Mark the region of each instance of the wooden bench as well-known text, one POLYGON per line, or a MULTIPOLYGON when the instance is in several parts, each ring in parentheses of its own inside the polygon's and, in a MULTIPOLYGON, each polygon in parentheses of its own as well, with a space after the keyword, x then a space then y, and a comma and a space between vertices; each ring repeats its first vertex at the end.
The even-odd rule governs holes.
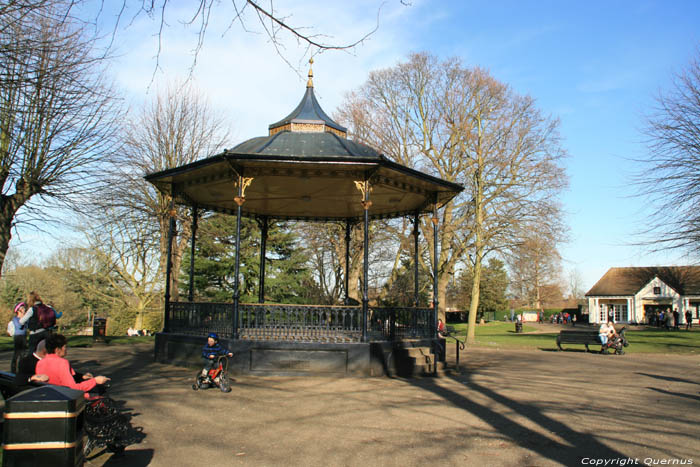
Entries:
POLYGON ((588 345, 602 345, 597 330, 561 330, 559 334, 556 338, 556 342, 559 350, 564 350, 560 344, 575 344, 584 345, 587 352, 590 351, 588 345))

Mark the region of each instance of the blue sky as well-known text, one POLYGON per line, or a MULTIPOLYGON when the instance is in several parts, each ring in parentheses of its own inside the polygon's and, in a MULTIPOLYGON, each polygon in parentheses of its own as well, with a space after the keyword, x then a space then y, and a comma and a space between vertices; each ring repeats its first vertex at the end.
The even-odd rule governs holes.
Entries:
MULTIPOLYGON (((334 51, 319 55, 314 65, 316 94, 327 112, 331 114, 347 92, 363 84, 370 70, 392 66, 414 51, 428 51, 442 58, 459 56, 465 65, 487 68, 495 78, 512 86, 516 92, 533 96, 542 111, 560 119, 564 145, 570 154, 566 164, 571 187, 562 199, 571 231, 571 241, 561 248, 564 270, 578 269, 587 290, 611 266, 686 264, 692 261, 675 253, 647 254, 644 249, 629 245, 636 239, 632 235, 643 228, 645 201, 631 196, 630 175, 640 168, 631 160, 644 155, 643 115, 651 110, 655 93, 669 87, 673 72, 681 71, 700 50, 700 1, 592 1, 582 2, 540 1, 411 1, 408 7, 395 0, 383 2, 371 0, 354 1, 278 0, 273 4, 292 24, 308 27, 308 32, 328 35, 328 42, 352 42, 374 27, 379 9, 379 30, 350 53, 334 51)), ((279 120, 292 110, 304 92, 307 55, 291 38, 284 39, 284 56, 299 72, 280 59, 252 16, 247 16, 249 33, 236 24, 228 28, 228 11, 222 6, 213 17, 193 77, 196 84, 229 119, 234 132, 230 147, 248 138, 265 134, 269 123, 279 120)), ((186 1, 173 1, 167 13, 160 70, 154 73, 156 47, 155 24, 143 15, 117 34, 119 58, 113 67, 117 83, 134 109, 151 97, 162 84, 188 76, 196 32, 176 21, 191 12, 186 1)), ((21 230, 23 243, 14 240, 12 246, 25 251, 42 238, 28 229, 21 230)))

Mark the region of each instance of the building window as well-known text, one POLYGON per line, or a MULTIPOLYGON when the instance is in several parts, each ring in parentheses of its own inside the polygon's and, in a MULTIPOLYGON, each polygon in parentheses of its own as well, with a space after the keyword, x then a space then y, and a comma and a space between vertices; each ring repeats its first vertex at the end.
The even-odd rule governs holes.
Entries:
POLYGON ((606 322, 608 319, 608 314, 612 315, 614 322, 628 322, 629 318, 628 313, 628 308, 626 304, 622 305, 604 304, 600 304, 600 308, 599 313, 600 322, 606 322))
POLYGON ((662 294, 661 293, 661 288, 659 287, 653 287, 653 294, 658 295, 662 294))

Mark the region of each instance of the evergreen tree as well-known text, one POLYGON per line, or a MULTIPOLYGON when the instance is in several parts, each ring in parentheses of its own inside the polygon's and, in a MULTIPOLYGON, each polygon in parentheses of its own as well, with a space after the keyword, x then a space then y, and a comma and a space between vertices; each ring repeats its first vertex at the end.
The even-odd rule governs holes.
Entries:
MULTIPOLYGON (((412 259, 407 258, 403 258, 401 265, 393 281, 385 285, 383 296, 379 301, 381 306, 398 307, 411 307, 415 306, 415 294, 414 267, 412 259)), ((419 270, 419 306, 426 307, 431 303, 431 298, 430 294, 432 290, 431 279, 428 274, 421 274, 419 270)))
MULTIPOLYGON (((236 218, 232 216, 214 214, 202 219, 197 230, 194 279, 195 299, 219 302, 232 302, 234 289, 236 218)), ((265 302, 282 303, 309 303, 313 301, 310 291, 317 289, 308 270, 305 251, 299 244, 298 238, 288 225, 278 222, 270 222, 268 231, 265 273, 265 302)), ((240 276, 239 289, 241 302, 253 303, 258 301, 258 289, 260 281, 260 228, 255 220, 243 218, 241 223, 240 276)), ((188 290, 189 276, 190 252, 187 250, 183 263, 183 272, 181 278, 181 290, 188 290)))
MULTIPOLYGON (((482 271, 480 283, 480 300, 478 312, 480 316, 487 312, 496 312, 508 309, 508 302, 506 296, 506 292, 508 285, 508 279, 506 270, 503 261, 493 258, 489 260, 488 264, 482 271)), ((473 276, 469 270, 462 273, 458 278, 456 288, 454 295, 460 308, 469 306, 473 282, 473 276)))

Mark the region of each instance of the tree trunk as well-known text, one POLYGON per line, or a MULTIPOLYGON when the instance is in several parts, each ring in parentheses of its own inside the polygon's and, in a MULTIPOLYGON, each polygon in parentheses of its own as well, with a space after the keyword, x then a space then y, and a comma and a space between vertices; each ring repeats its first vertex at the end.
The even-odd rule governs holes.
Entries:
POLYGON ((139 330, 143 329, 144 327, 143 320, 144 322, 144 309, 140 306, 137 310, 134 326, 134 329, 139 330))
MULTIPOLYGON (((473 203, 474 211, 474 263, 472 291, 468 319, 467 344, 473 344, 475 340, 475 331, 477 312, 479 303, 481 271, 482 265, 484 246, 484 223, 483 202, 484 198, 482 177, 483 157, 477 150, 477 158, 473 177, 474 189, 474 199, 473 203)), ((479 122, 479 142, 476 147, 480 147, 481 133, 481 125, 479 122)))
POLYGON ((438 274, 438 318, 442 319, 443 323, 446 323, 446 295, 448 283, 448 279, 449 275, 445 274, 438 274))
POLYGON ((360 285, 361 285, 361 278, 363 270, 363 264, 364 244, 363 246, 364 237, 362 225, 359 223, 353 226, 351 236, 352 234, 350 256, 350 271, 348 277, 348 297, 357 301, 357 303, 361 303, 362 297, 360 285))
POLYGON ((475 259, 472 290, 468 319, 468 325, 467 344, 472 345, 475 340, 475 330, 477 313, 479 302, 481 272, 482 266, 481 249, 477 248, 475 259))
MULTIPOLYGON (((189 246, 191 234, 191 219, 182 209, 178 209, 178 213, 175 234, 171 251, 172 267, 170 282, 170 291, 171 301, 179 301, 179 281, 181 265, 184 252, 189 246)), ((160 250, 160 255, 159 264, 160 274, 165 275, 167 260, 167 256, 169 221, 169 215, 165 211, 159 218, 159 225, 161 235, 159 244, 160 250)), ((169 198, 165 198, 163 202, 169 205, 169 198)))
POLYGON ((11 238, 11 234, 12 216, 8 219, 4 212, 4 210, 0 210, 0 275, 1 277, 2 265, 4 264, 5 256, 6 256, 11 238))
POLYGON ((7 196, 3 195, 0 199, 0 276, 11 239, 13 221, 17 211, 29 198, 32 194, 22 192, 7 196))
POLYGON ((172 256, 171 293, 171 301, 179 301, 179 281, 183 256, 185 251, 189 248, 191 236, 191 219, 187 218, 180 218, 178 224, 178 231, 174 241, 172 256))

